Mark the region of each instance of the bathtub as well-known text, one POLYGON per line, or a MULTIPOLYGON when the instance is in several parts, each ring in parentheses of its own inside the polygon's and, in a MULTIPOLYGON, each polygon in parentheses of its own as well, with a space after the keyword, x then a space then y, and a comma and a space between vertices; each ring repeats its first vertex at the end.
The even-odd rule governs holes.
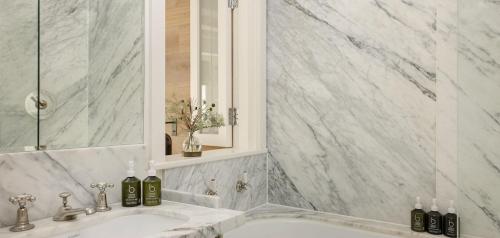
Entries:
POLYGON ((359 230, 349 228, 311 220, 283 218, 274 218, 272 219, 261 219, 248 222, 244 225, 234 230, 228 232, 222 237, 227 238, 306 238, 397 238, 397 237, 359 230))

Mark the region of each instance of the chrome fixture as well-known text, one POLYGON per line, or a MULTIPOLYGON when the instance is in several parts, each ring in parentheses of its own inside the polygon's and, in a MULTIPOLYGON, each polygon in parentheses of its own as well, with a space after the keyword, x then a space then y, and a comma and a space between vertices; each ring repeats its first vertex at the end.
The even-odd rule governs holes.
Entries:
POLYGON ((36 107, 41 110, 47 109, 48 105, 47 101, 42 99, 43 100, 39 100, 33 95, 30 97, 33 102, 34 102, 36 107))
POLYGON ((236 191, 241 193, 242 192, 246 191, 250 185, 248 182, 248 173, 245 171, 239 179, 236 184, 236 191))
POLYGON ((96 184, 94 183, 90 185, 91 188, 95 188, 99 189, 99 194, 98 192, 96 203, 97 201, 96 210, 97 212, 101 212, 110 211, 111 209, 112 208, 108 206, 106 193, 106 189, 109 188, 114 188, 114 184, 102 182, 96 184))
POLYGON ((16 222, 14 226, 10 228, 10 231, 15 232, 19 232, 28 230, 32 229, 36 226, 35 225, 29 223, 28 211, 26 207, 27 203, 29 202, 33 203, 36 199, 37 198, 29 194, 24 193, 13 197, 8 198, 10 202, 15 205, 19 205, 19 207, 17 211, 17 215, 16 222))
POLYGON ((25 99, 25 109, 28 114, 33 118, 43 120, 49 118, 56 110, 56 102, 53 96, 49 92, 42 90, 39 92, 31 92, 25 99))
POLYGON ((69 221, 74 220, 76 219, 78 214, 82 214, 85 213, 86 215, 90 215, 95 213, 97 211, 93 208, 82 208, 74 209, 70 206, 68 204, 68 197, 72 194, 68 192, 64 192, 59 194, 59 197, 63 199, 62 200, 63 205, 58 209, 57 213, 53 216, 53 220, 56 221, 69 221))
POLYGON ((217 194, 216 184, 216 180, 214 179, 212 179, 208 181, 207 185, 207 189, 205 193, 205 195, 214 196, 218 195, 217 194))

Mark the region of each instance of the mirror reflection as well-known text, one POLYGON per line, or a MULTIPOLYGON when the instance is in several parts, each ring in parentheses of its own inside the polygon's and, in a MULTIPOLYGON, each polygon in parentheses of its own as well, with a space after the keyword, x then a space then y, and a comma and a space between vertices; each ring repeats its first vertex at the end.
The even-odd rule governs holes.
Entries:
POLYGON ((0 17, 0 84, 0 152, 11 152, 41 149, 55 149, 134 144, 143 143, 144 71, 144 54, 143 31, 144 19, 143 0, 76 0, 68 1, 46 0, 19 0, 13 1, 1 0, 0 17))

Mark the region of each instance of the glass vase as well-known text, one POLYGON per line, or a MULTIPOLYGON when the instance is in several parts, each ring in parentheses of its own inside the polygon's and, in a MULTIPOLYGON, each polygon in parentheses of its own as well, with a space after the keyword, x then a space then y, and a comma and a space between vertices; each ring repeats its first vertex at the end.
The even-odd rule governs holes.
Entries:
POLYGON ((186 157, 200 157, 202 154, 202 145, 199 139, 195 136, 194 132, 189 132, 188 136, 186 138, 183 142, 182 146, 183 150, 183 156, 186 157))

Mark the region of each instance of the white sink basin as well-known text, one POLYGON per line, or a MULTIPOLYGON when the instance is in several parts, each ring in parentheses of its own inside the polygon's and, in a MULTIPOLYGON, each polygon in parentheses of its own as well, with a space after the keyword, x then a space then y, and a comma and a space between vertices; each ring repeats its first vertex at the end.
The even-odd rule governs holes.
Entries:
POLYGON ((129 238, 136 238, 149 236, 169 229, 186 222, 186 219, 157 215, 147 214, 136 214, 134 215, 120 216, 99 224, 87 227, 76 231, 68 232, 52 237, 55 238, 108 238, 112 237, 129 238))

